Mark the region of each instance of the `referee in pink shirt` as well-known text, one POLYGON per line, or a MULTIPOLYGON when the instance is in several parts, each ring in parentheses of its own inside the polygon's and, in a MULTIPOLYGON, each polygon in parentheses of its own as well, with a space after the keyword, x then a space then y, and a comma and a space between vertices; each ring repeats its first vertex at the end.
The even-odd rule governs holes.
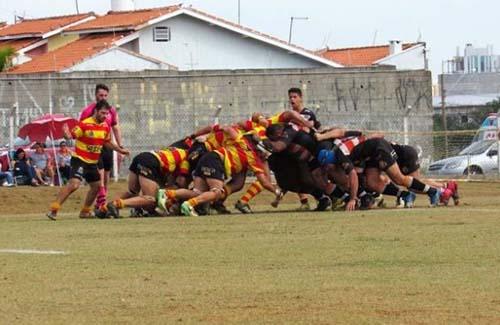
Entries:
MULTIPOLYGON (((113 151, 104 147, 103 147, 98 164, 98 169, 100 176, 100 186, 95 205, 96 209, 98 209, 106 203, 107 189, 111 171, 113 166, 113 151)), ((103 84, 97 84, 95 90, 95 101, 85 108, 82 111, 80 115, 80 121, 92 116, 93 116, 96 103, 102 100, 107 100, 109 93, 109 88, 103 84)), ((111 106, 106 122, 112 130, 116 144, 122 149, 122 142, 121 131, 119 125, 119 121, 117 112, 115 108, 111 106)))

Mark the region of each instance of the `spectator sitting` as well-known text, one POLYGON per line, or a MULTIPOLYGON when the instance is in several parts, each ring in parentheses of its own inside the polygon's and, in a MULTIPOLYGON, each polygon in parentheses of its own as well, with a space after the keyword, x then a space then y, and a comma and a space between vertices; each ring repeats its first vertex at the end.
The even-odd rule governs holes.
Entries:
POLYGON ((35 145, 31 148, 35 150, 30 156, 30 161, 32 166, 35 170, 35 176, 39 184, 54 186, 54 169, 47 153, 45 153, 43 145, 40 143, 35 143, 35 145), (49 178, 49 182, 46 181, 47 178, 49 178))
POLYGON ((0 184, 2 184, 2 186, 5 186, 9 187, 14 186, 13 176, 11 171, 9 171, 10 165, 9 167, 8 160, 1 160, 0 158, 0 184))
POLYGON ((69 180, 70 176, 71 166, 71 160, 72 154, 70 150, 69 150, 65 141, 61 141, 59 145, 60 149, 57 156, 59 167, 60 174, 63 180, 65 181, 69 180))
POLYGON ((29 160, 28 160, 25 152, 22 148, 18 148, 16 152, 14 159, 15 160, 14 167, 14 176, 18 185, 27 185, 31 184, 33 186, 39 186, 35 178, 35 170, 30 164, 29 160))

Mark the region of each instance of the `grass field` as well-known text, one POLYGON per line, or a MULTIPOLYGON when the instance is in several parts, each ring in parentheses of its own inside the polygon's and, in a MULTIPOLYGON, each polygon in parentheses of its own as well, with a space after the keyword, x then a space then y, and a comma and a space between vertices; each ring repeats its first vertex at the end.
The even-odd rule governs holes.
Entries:
MULTIPOLYGON (((462 185, 463 205, 456 207, 430 209, 421 207, 409 210, 388 209, 347 213, 342 212, 304 213, 286 212, 188 218, 159 218, 104 220, 78 220, 76 216, 84 193, 83 189, 64 206, 61 220, 51 223, 43 215, 56 190, 52 188, 30 188, 0 189, 3 205, 0 214, 0 324, 135 323, 345 323, 362 324, 385 323, 435 324, 448 323, 499 324, 500 318, 500 185, 491 183, 462 185), (63 251, 60 255, 20 254, 4 250, 21 249, 63 251)), ((271 198, 262 196, 256 202, 259 210, 271 210, 265 204, 271 198)), ((282 210, 297 207, 294 196, 289 194, 282 210)), ((124 184, 117 184, 110 191, 116 193, 124 184)), ((416 202, 425 206, 423 196, 416 202)))

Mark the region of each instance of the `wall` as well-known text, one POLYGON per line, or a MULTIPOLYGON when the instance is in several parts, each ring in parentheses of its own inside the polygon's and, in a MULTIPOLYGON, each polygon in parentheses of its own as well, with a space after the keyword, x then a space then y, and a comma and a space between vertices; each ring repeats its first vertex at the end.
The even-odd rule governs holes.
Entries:
POLYGON ((420 45, 413 48, 400 53, 396 55, 391 56, 378 62, 378 64, 382 65, 394 65, 399 70, 418 70, 426 68, 426 60, 425 49, 424 45, 420 45))
POLYGON ((160 64, 125 52, 125 51, 115 48, 100 54, 72 67, 64 72, 87 71, 100 71, 104 70, 109 71, 115 70, 124 71, 132 71, 155 70, 161 68, 160 64))
MULTIPOLYGON (((166 71, 152 71, 136 73, 101 72, 60 74, 49 76, 17 76, 0 77, 0 144, 8 143, 8 127, 9 115, 14 103, 19 102, 19 108, 15 117, 16 129, 39 115, 51 111, 76 116, 83 107, 92 101, 95 83, 107 83, 111 90, 109 101, 120 106, 120 118, 126 145, 132 149, 134 153, 164 146, 191 133, 196 128, 212 123, 218 118, 221 123, 229 123, 248 118, 252 112, 259 111, 269 115, 287 109, 287 89, 291 87, 302 87, 306 104, 316 112, 324 126, 342 125, 349 128, 390 131, 398 133, 387 135, 389 139, 403 142, 403 119, 407 118, 410 131, 432 131, 433 115, 430 71, 398 71, 386 69, 325 69, 283 70, 194 71, 188 72, 166 71)), ((409 143, 420 147, 424 158, 433 155, 433 147, 429 137, 410 137, 409 143)))
POLYGON ((444 74, 444 87, 447 96, 454 95, 466 95, 489 94, 498 94, 500 97, 500 73, 475 73, 471 74, 444 74))
POLYGON ((48 39, 48 52, 54 51, 55 50, 70 43, 79 39, 79 35, 77 34, 58 34, 53 36, 48 39))
POLYGON ((324 66, 319 63, 297 55, 291 54, 286 51, 256 40, 243 37, 239 34, 206 23, 185 15, 181 15, 140 31, 140 53, 178 67, 181 70, 253 69, 298 68, 310 68, 324 66), (165 26, 171 28, 171 42, 153 42, 153 26, 165 26))

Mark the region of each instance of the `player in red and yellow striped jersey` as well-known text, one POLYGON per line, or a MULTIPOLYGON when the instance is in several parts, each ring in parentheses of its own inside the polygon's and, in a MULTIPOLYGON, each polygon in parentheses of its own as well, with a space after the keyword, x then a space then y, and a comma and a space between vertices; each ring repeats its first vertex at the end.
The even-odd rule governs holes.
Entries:
POLYGON ((100 180, 97 165, 103 146, 119 152, 125 155, 129 154, 128 150, 119 147, 110 141, 110 128, 105 122, 109 112, 110 106, 105 100, 98 102, 95 107, 93 116, 82 121, 70 132, 69 128, 66 124, 63 129, 66 139, 76 138, 75 151, 71 160, 71 168, 70 179, 66 187, 61 189, 56 199, 51 205, 47 217, 56 221, 57 214, 61 206, 70 195, 80 187, 81 182, 85 179, 88 183, 90 188, 85 199, 84 205, 80 213, 80 218, 85 218, 92 217, 91 210, 91 206, 95 199, 99 190, 100 180))
POLYGON ((200 160, 194 173, 194 190, 188 190, 184 189, 165 192, 165 197, 159 200, 159 205, 163 209, 167 200, 174 199, 189 200, 184 202, 181 206, 181 212, 185 215, 197 215, 193 208, 199 205, 208 202, 214 202, 222 197, 224 190, 224 180, 232 176, 246 172, 248 170, 252 170, 265 188, 270 191, 278 195, 281 193, 270 181, 269 174, 264 166, 253 141, 251 135, 241 136, 233 127, 226 127, 222 130, 226 132, 231 142, 223 147, 215 150, 204 155, 200 160))
MULTIPOLYGON (((256 131, 260 133, 260 128, 262 128, 265 135, 265 128, 271 125, 279 124, 292 123, 300 129, 306 130, 314 126, 314 122, 306 120, 302 115, 294 111, 286 111, 284 112, 278 113, 270 117, 266 117, 262 114, 257 112, 253 114, 251 120, 248 121, 256 131)), ((252 213, 249 203, 252 199, 263 191, 263 187, 257 179, 250 185, 246 191, 235 204, 235 208, 244 213, 252 213)), ((304 200, 301 196, 301 204, 304 200)), ((307 203, 307 198, 305 198, 305 202, 307 203)))
POLYGON ((140 208, 144 209, 150 213, 154 211, 156 204, 156 195, 159 189, 165 186, 169 178, 174 178, 179 187, 187 187, 189 175, 189 163, 187 159, 188 155, 186 150, 175 148, 168 148, 149 152, 143 152, 135 156, 129 168, 128 185, 128 191, 122 194, 113 201, 108 203, 104 211, 107 215, 115 218, 119 217, 119 210, 123 208, 140 208))

